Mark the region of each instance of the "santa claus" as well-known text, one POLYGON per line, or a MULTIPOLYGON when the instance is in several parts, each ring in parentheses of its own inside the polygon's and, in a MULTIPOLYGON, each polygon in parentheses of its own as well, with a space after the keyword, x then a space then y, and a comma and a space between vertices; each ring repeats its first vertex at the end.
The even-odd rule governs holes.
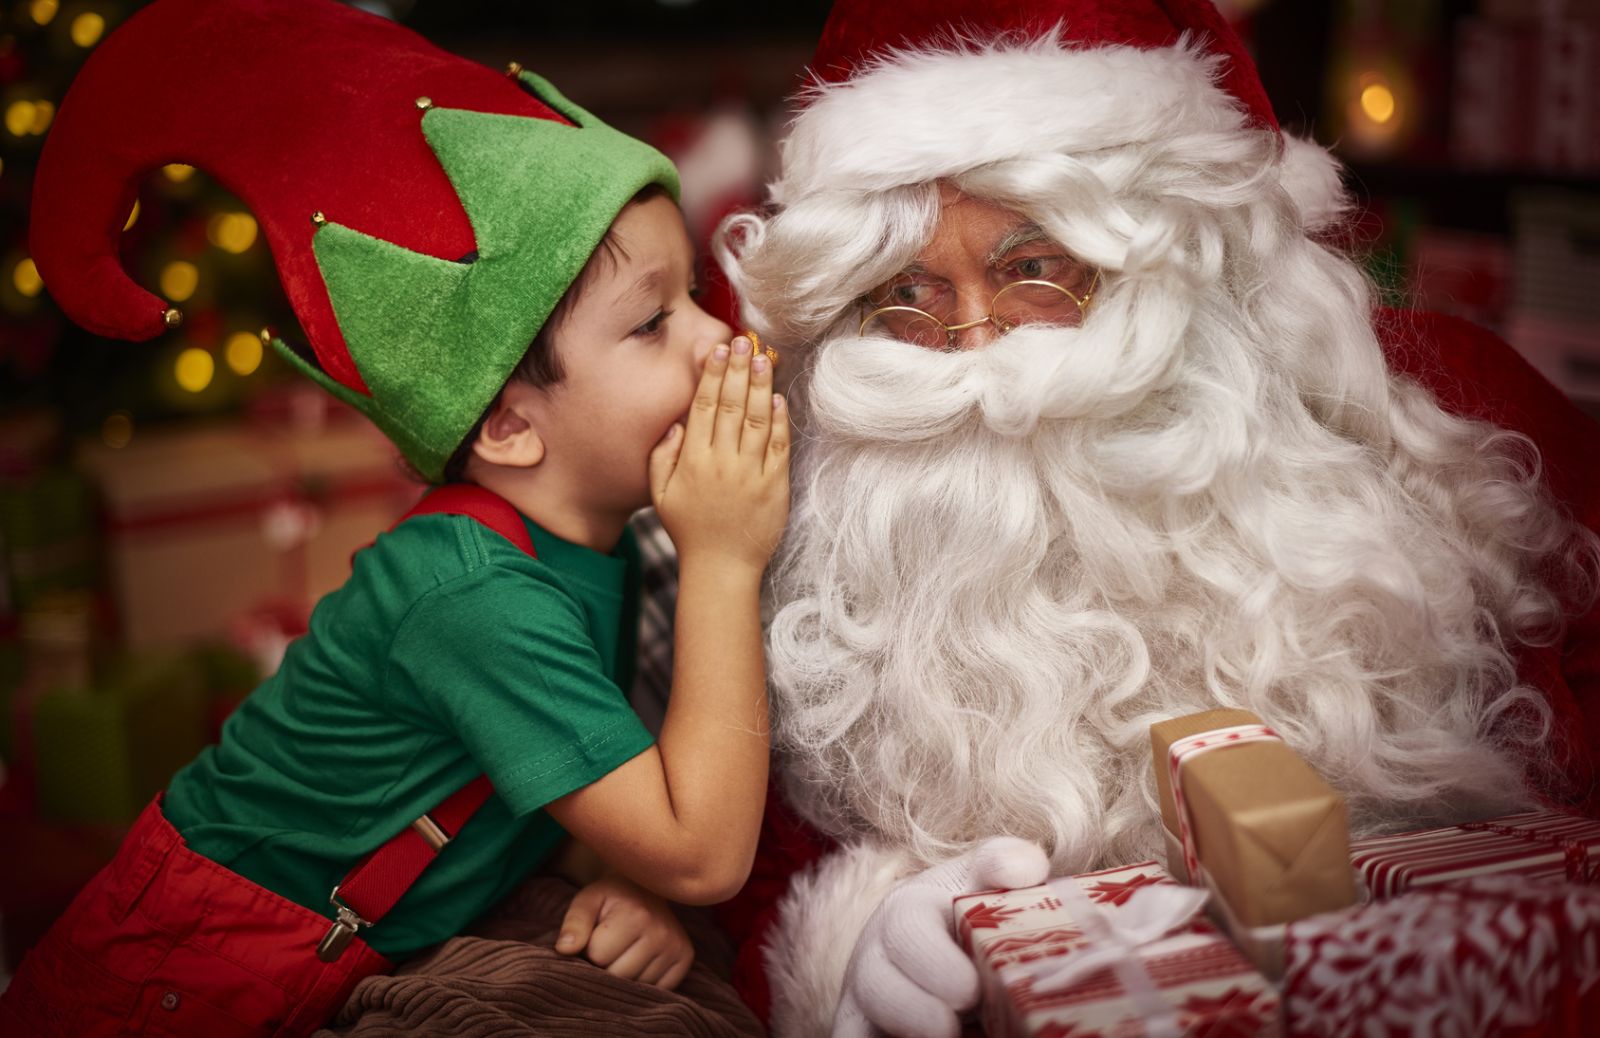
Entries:
POLYGON ((1347 797, 1356 831, 1501 811, 1541 798, 1595 808, 1594 763, 1600 740, 1600 611, 1593 606, 1600 511, 1593 424, 1494 336, 1459 321, 1377 308, 1370 283, 1334 242, 1347 206, 1335 160, 1311 143, 1284 138, 1241 43, 1207 0, 839 2, 832 13, 765 212, 731 219, 720 252, 750 324, 786 346, 801 437, 793 521, 771 575, 768 643, 782 806, 737 917, 748 920, 744 979, 779 1033, 953 1034, 978 993, 976 973, 950 938, 950 894, 1142 860, 1161 846, 1147 735, 1150 722, 1222 705, 1254 710, 1347 797))

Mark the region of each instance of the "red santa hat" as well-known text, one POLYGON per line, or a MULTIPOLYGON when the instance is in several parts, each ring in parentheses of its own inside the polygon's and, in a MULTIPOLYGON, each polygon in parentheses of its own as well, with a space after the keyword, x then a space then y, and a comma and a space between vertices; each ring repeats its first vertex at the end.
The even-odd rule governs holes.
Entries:
POLYGON ((1282 135, 1255 68, 1237 35, 1209 0, 929 0, 890 4, 877 0, 839 0, 834 4, 811 68, 815 81, 785 143, 783 175, 772 191, 779 204, 831 189, 879 190, 956 175, 984 164, 1048 151, 1079 152, 1134 144, 1175 132, 1254 128, 1281 141, 1280 180, 1312 229, 1328 225, 1345 205, 1337 162, 1321 146, 1282 135))

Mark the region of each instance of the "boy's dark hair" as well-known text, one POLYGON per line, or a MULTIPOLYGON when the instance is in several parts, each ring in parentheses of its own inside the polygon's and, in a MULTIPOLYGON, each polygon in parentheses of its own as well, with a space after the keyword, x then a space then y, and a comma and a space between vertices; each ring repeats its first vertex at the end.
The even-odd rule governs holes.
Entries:
MULTIPOLYGON (((554 346, 554 336, 565 321, 579 297, 596 274, 600 262, 614 264, 628 256, 609 229, 577 276, 559 300, 508 379, 506 383, 519 382, 539 389, 558 384, 565 376, 554 346)), ((488 416, 499 402, 501 394, 497 394, 447 461, 443 469, 442 483, 462 482, 476 441, 488 416)), ((658 184, 651 184, 640 190, 619 211, 618 216, 632 206, 659 196, 671 197, 665 188, 658 184)))

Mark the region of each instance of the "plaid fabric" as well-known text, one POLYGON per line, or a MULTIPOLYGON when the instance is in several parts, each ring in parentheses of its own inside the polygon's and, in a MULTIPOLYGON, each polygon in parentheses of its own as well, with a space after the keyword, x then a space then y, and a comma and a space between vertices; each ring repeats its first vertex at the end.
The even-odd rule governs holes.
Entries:
POLYGON ((673 655, 673 623, 678 582, 675 548, 653 509, 645 509, 634 515, 630 522, 637 539, 641 558, 642 580, 635 680, 629 698, 634 710, 652 733, 659 735, 671 686, 673 655))

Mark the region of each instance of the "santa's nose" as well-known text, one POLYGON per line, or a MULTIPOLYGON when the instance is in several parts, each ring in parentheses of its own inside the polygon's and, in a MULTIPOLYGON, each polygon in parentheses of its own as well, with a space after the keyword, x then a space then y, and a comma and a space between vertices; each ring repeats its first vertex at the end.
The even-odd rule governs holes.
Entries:
POLYGON ((955 348, 959 350, 970 350, 986 348, 998 338, 998 332, 992 320, 982 320, 977 323, 954 332, 955 348))

